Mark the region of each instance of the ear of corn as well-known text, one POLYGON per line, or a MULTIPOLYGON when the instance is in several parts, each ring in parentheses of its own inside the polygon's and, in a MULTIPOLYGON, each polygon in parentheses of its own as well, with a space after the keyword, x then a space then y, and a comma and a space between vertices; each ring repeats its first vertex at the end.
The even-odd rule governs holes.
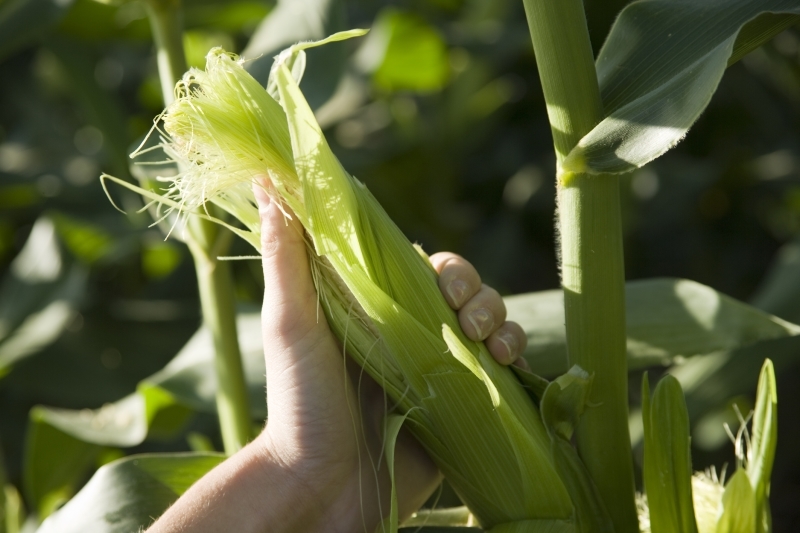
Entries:
POLYGON ((288 205, 306 229, 313 274, 322 307, 334 331, 342 338, 347 352, 379 382, 395 402, 398 411, 483 526, 501 531, 572 531, 573 506, 551 460, 550 441, 535 406, 510 370, 497 365, 482 343, 475 343, 464 337, 456 317, 442 297, 432 265, 399 231, 364 185, 349 175, 334 156, 298 86, 302 49, 307 43, 279 56, 269 84, 280 103, 246 73, 236 58, 216 48, 208 54, 206 72, 191 70, 178 85, 176 101, 164 113, 167 149, 182 161, 183 173, 173 180, 167 194, 173 205, 202 213, 205 201, 212 201, 239 219, 251 233, 244 236, 257 247, 258 215, 250 192, 253 182, 268 177, 281 201, 288 205))

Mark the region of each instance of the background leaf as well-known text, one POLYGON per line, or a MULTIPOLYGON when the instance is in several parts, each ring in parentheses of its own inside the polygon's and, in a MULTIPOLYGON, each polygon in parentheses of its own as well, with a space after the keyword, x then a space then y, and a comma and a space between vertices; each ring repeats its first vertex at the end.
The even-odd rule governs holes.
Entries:
POLYGON ((6 0, 0 6, 0 61, 10 54, 15 50, 32 42, 43 35, 48 29, 56 24, 65 14, 72 3, 72 0, 6 0))
MULTIPOLYGON (((669 365, 677 356, 688 357, 742 347, 764 340, 797 335, 800 331, 799 327, 726 296, 706 286, 688 280, 652 279, 626 283, 626 308, 629 366, 631 370, 654 365, 669 365)), ((535 372, 545 375, 554 375, 567 370, 563 309, 563 295, 561 291, 545 291, 505 298, 509 319, 520 323, 528 335, 528 346, 524 355, 535 372)))
POLYGON ((790 321, 796 322, 800 321, 800 310, 796 304, 800 297, 800 240, 794 240, 785 244, 776 255, 772 265, 753 296, 751 301, 754 306, 790 321))
MULTIPOLYGON (((166 391, 181 403, 196 410, 215 413, 216 409, 215 395, 216 387, 216 376, 213 365, 213 352, 210 333, 202 326, 186 345, 164 369, 146 379, 144 383, 158 387, 166 391)), ((263 421, 266 417, 265 366, 261 330, 261 319, 259 313, 241 313, 237 318, 239 341, 250 400, 251 412, 255 420, 263 421)))
POLYGON ((140 455, 127 457, 101 467, 85 487, 66 505, 46 520, 39 529, 39 533, 63 533, 91 531, 95 533, 128 533, 145 528, 192 484, 224 459, 222 454, 184 453, 180 454, 140 455))
POLYGON ((728 352, 722 352, 695 357, 669 370, 671 374, 679 380, 685 392, 687 405, 692 421, 708 412, 715 406, 725 405, 725 401, 737 395, 753 393, 755 387, 754 376, 757 376, 766 359, 771 359, 778 370, 794 367, 800 354, 800 337, 787 337, 763 342, 728 352))
POLYGON ((36 410, 31 412, 31 423, 29 429, 23 481, 24 493, 34 512, 42 519, 46 517, 62 504, 72 497, 85 479, 88 471, 96 462, 102 450, 101 446, 84 442, 65 433, 46 423, 42 423, 36 410))
POLYGON ((0 287, 0 376, 8 372, 11 365, 25 357, 34 354, 57 339, 71 321, 83 297, 86 286, 87 273, 84 268, 62 252, 57 239, 55 226, 52 219, 43 217, 36 222, 24 247, 16 257, 0 287))
MULTIPOLYGON (((800 3, 796 0, 714 0, 701 3, 667 0, 642 0, 631 4, 620 14, 598 56, 596 66, 606 118, 584 137, 563 162, 563 168, 574 172, 623 173, 642 166, 661 155, 679 142, 709 103, 734 52, 738 33, 744 25, 764 12, 800 14, 800 3)), ((775 34, 768 25, 785 28, 787 19, 762 19, 758 20, 758 28, 739 41, 740 51, 754 48, 760 38, 767 39, 775 34)))
POLYGON ((375 21, 371 31, 359 52, 359 66, 371 74, 376 85, 385 90, 394 91, 399 90, 432 91, 441 89, 449 76, 449 62, 445 43, 439 32, 422 18, 416 15, 390 8, 381 12, 375 21))
MULTIPOLYGON (((172 439, 184 427, 193 411, 216 413, 216 377, 213 365, 213 351, 209 332, 202 327, 165 368, 141 382, 136 392, 97 409, 63 409, 38 406, 31 413, 26 445, 25 474, 26 493, 41 518, 48 516, 56 507, 72 496, 105 450, 109 447, 130 448, 141 444, 147 439, 172 439)), ((262 421, 266 418, 265 375, 259 313, 241 314, 238 319, 240 343, 255 420, 262 421)))
MULTIPOLYGON (((152 386, 140 386, 138 391, 116 402, 107 404, 97 410, 74 410, 40 407, 32 413, 32 417, 37 423, 47 424, 87 443, 121 447, 131 447, 142 443, 152 432, 161 437, 170 436, 180 430, 189 414, 188 409, 177 404, 174 398, 165 390, 152 386), (161 422, 160 427, 155 424, 161 422)), ((32 435, 29 439, 29 446, 35 442, 36 437, 32 435)), ((50 448, 50 442, 43 445, 50 448)))
MULTIPOLYGON (((253 77, 266 85, 274 56, 287 47, 299 41, 319 40, 337 32, 352 29, 347 27, 344 7, 340 0, 281 0, 274 9, 260 24, 247 46, 242 52, 242 56, 250 60, 245 66, 253 77)), ((309 52, 309 63, 314 66, 308 69, 307 76, 302 86, 307 99, 313 109, 321 107, 335 92, 347 61, 347 47, 340 45, 322 47, 309 52)))

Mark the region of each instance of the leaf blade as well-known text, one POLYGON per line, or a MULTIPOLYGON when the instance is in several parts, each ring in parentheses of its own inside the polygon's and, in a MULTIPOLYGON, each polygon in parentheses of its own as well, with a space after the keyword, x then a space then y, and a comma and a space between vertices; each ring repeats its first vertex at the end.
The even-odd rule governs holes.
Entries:
POLYGON ((65 533, 91 531, 95 533, 125 533, 144 529, 200 477, 224 460, 223 454, 178 453, 174 454, 151 454, 130 456, 101 467, 88 483, 72 500, 46 520, 38 531, 42 533, 58 532, 65 533))
MULTIPOLYGON (((626 283, 627 348, 629 368, 634 370, 653 365, 670 365, 678 356, 686 358, 716 352, 742 349, 763 341, 793 337, 800 333, 800 327, 722 294, 707 286, 688 280, 664 278, 654 278, 626 283)), ((525 356, 535 373, 550 377, 564 372, 568 369, 564 324, 563 294, 559 289, 506 297, 504 300, 508 311, 508 319, 518 322, 526 332, 529 341, 525 356)))
POLYGON ((692 494, 692 472, 688 414, 680 385, 673 376, 666 376, 659 383, 654 392, 652 401, 649 397, 649 385, 646 376, 643 382, 643 414, 645 433, 643 478, 648 499, 651 530, 655 533, 679 531, 686 533, 697 532, 692 494))
POLYGON ((679 142, 704 110, 716 89, 727 65, 762 43, 790 21, 784 17, 770 18, 758 17, 767 12, 790 15, 800 15, 800 3, 796 0, 765 0, 761 2, 742 0, 717 0, 706 2, 692 2, 668 0, 641 0, 631 4, 620 14, 598 56, 596 65, 606 117, 578 143, 562 163, 563 171, 596 173, 626 173, 660 156, 679 142), (751 23, 742 39, 738 39, 741 29, 751 23))
POLYGON ((748 533, 756 530, 756 508, 755 493, 744 469, 738 469, 726 485, 722 498, 722 512, 717 525, 717 533, 748 533))
POLYGON ((756 509, 757 533, 763 533, 769 531, 770 515, 768 500, 770 489, 770 479, 775 456, 777 441, 777 398, 775 374, 772 362, 768 358, 762 367, 757 392, 757 397, 752 426, 752 446, 747 467, 747 472, 755 493, 756 503, 756 509))

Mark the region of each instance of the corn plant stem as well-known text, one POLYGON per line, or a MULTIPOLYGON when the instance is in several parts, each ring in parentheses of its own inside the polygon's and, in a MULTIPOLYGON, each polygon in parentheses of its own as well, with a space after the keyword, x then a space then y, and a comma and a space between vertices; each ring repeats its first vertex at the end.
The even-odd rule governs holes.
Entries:
POLYGON ((146 8, 156 46, 157 61, 160 81, 165 106, 171 104, 174 99, 174 90, 175 84, 188 69, 183 44, 183 26, 181 14, 181 0, 145 0, 144 4, 146 8))
POLYGON ((194 259, 198 282, 204 325, 210 330, 213 341, 215 354, 214 363, 217 380, 216 403, 225 452, 230 454, 242 448, 250 440, 252 429, 246 385, 237 334, 235 301, 233 297, 234 289, 229 263, 217 260, 217 256, 225 254, 232 233, 206 220, 190 216, 187 243, 194 259))
MULTIPOLYGON (((558 171, 558 221, 561 247, 560 256, 569 360, 594 375, 590 405, 582 417, 576 433, 579 454, 587 467, 618 533, 638 532, 632 459, 628 428, 628 405, 624 294, 624 270, 618 181, 615 177, 567 174, 558 171)), ((523 0, 530 29, 550 122, 559 168, 560 162, 586 133, 602 119, 602 107, 582 0, 523 0)))
MULTIPOLYGON (((213 223, 198 217, 188 217, 186 241, 195 263, 204 325, 210 330, 213 341, 217 382, 216 403, 225 453, 232 454, 242 448, 251 437, 251 423, 246 384, 238 341, 232 276, 228 262, 216 260, 218 256, 226 254, 230 241, 230 235, 213 223)), ((179 0, 146 0, 146 5, 157 50, 158 65, 165 105, 169 105, 174 97, 174 86, 187 69, 182 39, 181 5, 179 0)))

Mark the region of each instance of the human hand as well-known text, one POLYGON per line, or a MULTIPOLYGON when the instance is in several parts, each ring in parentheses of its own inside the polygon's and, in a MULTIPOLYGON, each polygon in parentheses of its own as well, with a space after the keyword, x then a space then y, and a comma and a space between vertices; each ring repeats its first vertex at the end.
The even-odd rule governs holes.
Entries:
MULTIPOLYGON (((262 222, 262 260, 266 284, 262 319, 267 375, 267 402, 270 415, 266 428, 253 442, 199 481, 157 522, 151 532, 182 531, 362 531, 372 533, 389 511, 390 485, 385 461, 378 462, 382 447, 382 421, 386 405, 381 388, 345 357, 321 312, 310 274, 302 226, 295 220, 288 221, 260 186, 254 187, 262 222)), ((441 253, 431 256, 444 297, 458 314, 460 326, 471 340, 483 340, 498 363, 524 365, 525 334, 518 324, 506 321, 506 311, 499 293, 484 285, 473 265, 455 254, 441 253)), ((409 433, 401 431, 395 450, 395 480, 401 519, 418 509, 441 481, 440 474, 421 446, 409 433)))

